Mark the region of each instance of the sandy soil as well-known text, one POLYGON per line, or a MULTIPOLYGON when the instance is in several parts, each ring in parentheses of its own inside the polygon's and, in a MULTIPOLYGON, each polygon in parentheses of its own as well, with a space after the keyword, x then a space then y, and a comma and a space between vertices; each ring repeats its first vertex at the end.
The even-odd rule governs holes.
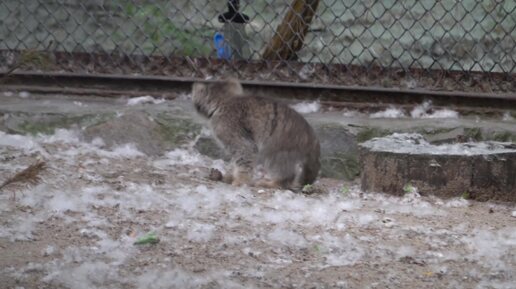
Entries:
POLYGON ((443 200, 431 197, 422 197, 413 192, 401 197, 393 197, 382 194, 361 192, 355 184, 322 178, 317 185, 325 191, 316 195, 295 194, 289 191, 264 190, 242 187, 238 188, 205 180, 206 168, 213 167, 223 169, 223 162, 205 158, 189 148, 174 150, 161 157, 148 157, 130 145, 108 148, 99 139, 89 143, 81 142, 75 132, 59 129, 54 135, 31 137, 0 133, 0 183, 39 158, 47 162, 48 168, 43 174, 43 183, 32 187, 6 187, 0 194, 0 288, 341 288, 516 288, 516 221, 514 205, 474 202, 462 199, 443 200), (134 245, 134 241, 149 232, 155 232, 160 240, 158 244, 134 245))

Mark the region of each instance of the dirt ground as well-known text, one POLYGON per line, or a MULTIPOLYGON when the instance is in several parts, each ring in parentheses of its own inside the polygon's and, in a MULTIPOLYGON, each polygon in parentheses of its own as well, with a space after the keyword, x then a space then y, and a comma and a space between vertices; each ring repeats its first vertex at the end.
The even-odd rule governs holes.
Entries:
POLYGON ((43 173, 43 183, 29 187, 7 187, 0 192, 0 288, 319 288, 516 288, 516 207, 509 204, 481 203, 460 199, 445 200, 408 193, 401 197, 361 192, 357 185, 324 178, 316 185, 325 191, 315 195, 303 195, 290 192, 231 186, 206 180, 206 167, 224 168, 224 163, 201 156, 189 148, 172 150, 163 156, 148 157, 130 145, 109 148, 100 140, 84 143, 74 131, 58 130, 51 136, 24 136, 0 133, 0 182, 39 159, 46 161, 48 167, 43 173), (135 240, 153 231, 159 239, 157 244, 134 245, 135 240))

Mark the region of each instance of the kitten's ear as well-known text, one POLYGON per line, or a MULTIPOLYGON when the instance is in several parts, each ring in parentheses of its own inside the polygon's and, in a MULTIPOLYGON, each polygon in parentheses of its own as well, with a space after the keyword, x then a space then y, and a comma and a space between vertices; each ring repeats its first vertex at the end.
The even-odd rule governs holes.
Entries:
POLYGON ((231 77, 226 80, 228 87, 228 91, 232 93, 234 95, 239 95, 243 94, 243 88, 239 80, 235 78, 231 77))

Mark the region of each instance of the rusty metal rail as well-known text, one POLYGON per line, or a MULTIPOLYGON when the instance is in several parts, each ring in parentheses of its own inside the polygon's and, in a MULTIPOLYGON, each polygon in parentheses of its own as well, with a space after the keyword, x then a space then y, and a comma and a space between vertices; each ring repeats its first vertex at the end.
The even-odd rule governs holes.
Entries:
MULTIPOLYGON (((498 94, 463 92, 394 89, 390 88, 378 88, 346 86, 260 81, 242 81, 246 90, 250 92, 277 98, 282 98, 300 100, 319 100, 337 107, 354 106, 362 107, 373 106, 384 106, 393 104, 402 105, 416 104, 429 99, 437 106, 467 107, 481 109, 516 109, 516 94, 498 94)), ((92 95, 108 97, 125 95, 126 96, 136 96, 146 94, 157 94, 166 98, 173 98, 182 93, 189 93, 192 83, 200 80, 193 78, 154 76, 141 76, 102 74, 47 73, 27 72, 17 72, 8 75, 0 72, 0 90, 22 90, 43 93, 83 95, 92 95)), ((207 82, 214 82, 219 80, 203 80, 207 82)))

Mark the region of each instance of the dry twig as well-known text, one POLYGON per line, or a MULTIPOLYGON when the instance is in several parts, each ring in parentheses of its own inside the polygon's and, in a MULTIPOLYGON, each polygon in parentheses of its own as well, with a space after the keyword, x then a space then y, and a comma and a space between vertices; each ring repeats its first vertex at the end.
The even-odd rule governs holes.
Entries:
POLYGON ((23 185, 34 186, 40 183, 42 179, 41 176, 42 171, 46 169, 46 163, 43 161, 39 161, 31 165, 25 169, 17 173, 13 176, 9 178, 0 185, 0 190, 10 185, 18 184, 23 185))

